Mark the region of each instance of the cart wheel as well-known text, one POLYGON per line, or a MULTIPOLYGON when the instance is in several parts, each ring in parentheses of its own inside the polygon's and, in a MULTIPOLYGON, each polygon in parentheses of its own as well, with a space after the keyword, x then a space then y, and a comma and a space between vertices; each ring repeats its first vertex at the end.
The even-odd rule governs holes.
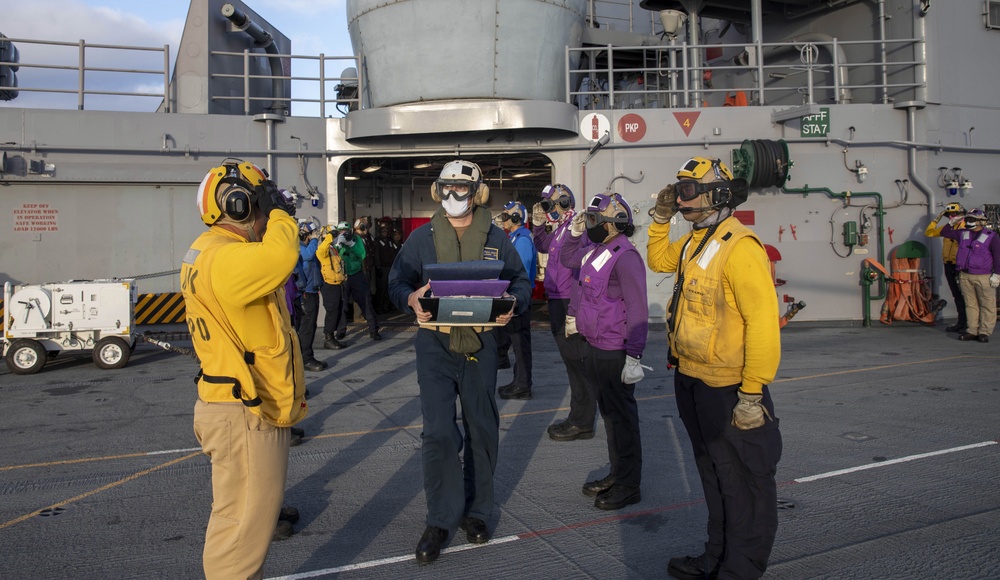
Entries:
POLYGON ((9 369, 13 374, 24 375, 33 374, 39 372, 44 365, 47 359, 47 354, 45 349, 39 342, 29 339, 19 339, 14 340, 7 352, 5 359, 9 369))
POLYGON ((119 337, 112 336, 103 338, 98 342, 93 351, 93 360, 96 366, 102 369, 116 369, 124 367, 127 363, 130 357, 131 351, 127 342, 119 337))

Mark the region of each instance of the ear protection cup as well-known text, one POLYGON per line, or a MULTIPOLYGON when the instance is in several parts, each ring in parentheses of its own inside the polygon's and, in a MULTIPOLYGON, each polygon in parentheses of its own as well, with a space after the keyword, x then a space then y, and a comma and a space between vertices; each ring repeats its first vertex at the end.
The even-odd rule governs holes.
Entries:
POLYGON ((485 207, 488 203, 489 199, 489 186, 484 183, 480 183, 475 193, 473 200, 473 204, 479 206, 485 207))
POLYGON ((221 209, 224 215, 238 222, 243 222, 248 220, 252 213, 252 207, 251 194, 244 188, 238 185, 228 184, 228 187, 221 193, 220 198, 222 205, 221 209))
POLYGON ((623 232, 629 225, 627 221, 628 217, 627 213, 623 212, 619 212, 614 216, 616 220, 624 220, 624 223, 613 222, 613 226, 617 229, 618 232, 623 232))
POLYGON ((431 197, 434 202, 439 203, 442 201, 440 196, 438 192, 437 183, 436 181, 431 183, 430 189, 430 193, 431 197))
POLYGON ((722 187, 712 190, 711 201, 712 205, 728 205, 732 197, 732 193, 729 187, 722 187))
POLYGON ((514 213, 510 214, 510 219, 511 223, 517 225, 521 224, 523 220, 521 215, 518 211, 518 213, 514 213))

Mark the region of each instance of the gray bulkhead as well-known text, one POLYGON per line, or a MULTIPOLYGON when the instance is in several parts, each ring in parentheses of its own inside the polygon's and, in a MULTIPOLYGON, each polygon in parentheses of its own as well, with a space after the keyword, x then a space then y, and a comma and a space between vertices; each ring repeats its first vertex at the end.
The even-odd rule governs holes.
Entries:
MULTIPOLYGON (((993 57, 1000 52, 1000 31, 984 28, 980 5, 922 8, 909 0, 826 2, 769 2, 760 22, 763 63, 789 65, 775 76, 732 64, 753 41, 753 27, 740 13, 724 11, 734 2, 706 2, 698 33, 700 44, 741 45, 701 51, 701 70, 686 62, 687 79, 666 71, 662 55, 648 61, 640 50, 621 50, 621 61, 587 48, 682 46, 685 35, 664 36, 657 12, 616 4, 590 16, 587 2, 510 0, 478 3, 433 1, 386 2, 348 1, 348 23, 358 61, 360 101, 344 115, 320 119, 267 112, 273 84, 256 79, 250 93, 262 98, 245 110, 243 100, 214 100, 213 95, 242 96, 242 81, 211 86, 212 72, 210 50, 242 51, 249 43, 219 13, 222 1, 194 0, 180 53, 196 56, 177 59, 169 105, 157 113, 26 109, 7 102, 0 109, 0 140, 11 171, 0 175, 0 277, 22 283, 135 275, 175 269, 191 241, 203 229, 194 207, 195 189, 207 170, 229 155, 269 166, 279 184, 302 193, 299 215, 328 223, 361 215, 427 218, 435 207, 428 194, 436 167, 417 168, 419 162, 471 156, 499 178, 490 184, 494 211, 511 198, 537 199, 539 184, 558 181, 572 187, 580 207, 588 196, 611 189, 624 195, 634 207, 638 227, 633 241, 643 252, 652 198, 689 156, 716 156, 731 164, 731 152, 748 139, 786 139, 793 163, 785 189, 831 190, 789 194, 775 187, 755 188, 741 212, 761 239, 781 252, 775 275, 786 282, 775 291, 809 304, 796 320, 861 321, 862 315, 860 276, 864 258, 878 258, 880 237, 885 253, 909 239, 924 243, 934 254, 924 264, 935 277, 933 289, 949 298, 940 278, 940 243, 922 236, 928 220, 945 202, 959 200, 968 207, 1000 203, 1000 179, 994 169, 1000 153, 1000 131, 993 57), (578 109, 584 67, 598 70, 602 57, 606 64, 593 75, 611 75, 620 93, 592 109, 578 109), (58 212, 57 231, 14 231, 15 213, 27 204, 44 204, 58 212), (959 168, 975 187, 949 198, 938 167, 959 168), (805 72, 797 47, 816 42, 812 96, 803 93, 805 72), (607 125, 610 140, 597 150, 586 125, 597 113, 607 125), (802 111, 826 114, 825 135, 805 134, 802 111), (867 245, 845 246, 842 231, 851 220, 870 236, 867 245), (886 61, 913 64, 881 67, 881 21, 888 39, 920 39, 887 45, 886 61), (749 106, 721 106, 729 92, 741 90, 749 97, 749 106), (847 192, 880 194, 885 214, 880 228, 873 194, 844 199, 847 192), (31 161, 51 163, 54 172, 33 173, 26 169, 31 161), (645 131, 639 138, 624 127, 638 116, 645 131), (203 101, 226 104, 223 109, 199 110, 203 101), (311 185, 320 193, 314 207, 306 194, 311 185), (359 170, 373 162, 382 169, 367 175, 359 170), (711 86, 705 82, 704 69, 712 69, 711 86), (859 162, 868 172, 860 182, 859 162), (202 23, 189 34, 194 17, 202 23), (763 84, 764 105, 756 97, 763 84)), ((649 272, 650 317, 662 318, 673 279, 649 272)), ((141 292, 178 291, 176 276, 144 279, 141 292)), ((260 18, 254 20, 279 40, 285 38, 260 18)), ((257 66, 264 69, 268 59, 257 50, 257 66)), ((870 314, 877 319, 881 300, 875 300, 870 314)), ((688 231, 681 221, 671 235, 688 231)))

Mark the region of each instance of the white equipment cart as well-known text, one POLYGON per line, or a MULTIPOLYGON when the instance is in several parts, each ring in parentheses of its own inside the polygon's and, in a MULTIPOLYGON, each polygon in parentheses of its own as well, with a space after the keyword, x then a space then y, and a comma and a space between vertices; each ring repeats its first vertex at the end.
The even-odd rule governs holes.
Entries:
POLYGON ((24 375, 39 372, 47 361, 62 352, 91 351, 94 363, 101 369, 115 369, 125 367, 137 341, 133 334, 137 288, 133 279, 112 279, 108 280, 76 281, 34 285, 14 285, 9 282, 4 284, 3 356, 10 371, 15 374, 24 375))

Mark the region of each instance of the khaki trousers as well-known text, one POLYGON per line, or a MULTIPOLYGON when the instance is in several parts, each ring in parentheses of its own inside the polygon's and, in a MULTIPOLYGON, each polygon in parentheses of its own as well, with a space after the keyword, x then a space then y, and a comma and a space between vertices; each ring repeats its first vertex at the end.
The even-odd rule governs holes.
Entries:
POLYGON ((207 579, 258 579, 263 577, 263 566, 277 524, 285 487, 289 451, 290 429, 276 427, 260 419, 241 403, 207 403, 197 400, 194 411, 194 432, 205 454, 211 458, 213 503, 204 545, 203 564, 207 579))
POLYGON ((959 277, 960 286, 966 305, 967 333, 975 335, 991 335, 995 326, 997 317, 996 300, 996 291, 989 284, 989 274, 971 274, 967 272, 960 272, 959 277))

